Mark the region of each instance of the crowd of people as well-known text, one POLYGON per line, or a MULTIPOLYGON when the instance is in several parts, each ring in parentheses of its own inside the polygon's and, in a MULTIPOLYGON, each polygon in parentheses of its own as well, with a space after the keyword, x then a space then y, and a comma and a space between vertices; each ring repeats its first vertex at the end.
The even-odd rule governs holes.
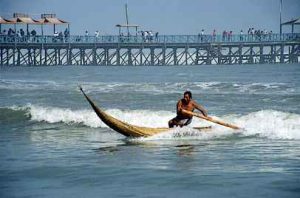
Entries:
MULTIPOLYGON (((231 30, 224 30, 219 32, 215 29, 210 33, 207 34, 203 28, 197 36, 196 39, 199 42, 211 42, 220 41, 224 42, 241 41, 251 41, 272 40, 274 35, 272 30, 268 31, 267 29, 262 30, 251 27, 247 31, 241 30, 237 33, 235 33, 231 30)), ((8 30, 4 30, 0 32, 0 36, 3 35, 9 36, 13 39, 17 37, 21 41, 37 41, 37 36, 40 36, 35 29, 24 31, 22 28, 17 30, 10 28, 8 30)), ((120 33, 119 37, 119 41, 123 42, 128 41, 133 38, 137 40, 140 39, 144 42, 159 42, 159 32, 155 32, 150 30, 151 31, 138 31, 136 35, 131 35, 127 33, 120 33)), ((76 41, 80 42, 84 41, 88 42, 93 41, 98 41, 101 35, 99 30, 96 30, 94 34, 90 36, 88 30, 86 30, 83 36, 77 36, 75 40, 76 41)), ((63 31, 57 32, 56 30, 53 35, 52 42, 66 42, 69 37, 70 37, 70 33, 68 27, 63 31)), ((111 35, 107 37, 112 37, 111 35)))
MULTIPOLYGON (((245 41, 264 40, 270 40, 272 39, 273 31, 261 30, 257 29, 257 30, 253 28, 249 28, 247 34, 245 34, 243 30, 239 30, 241 31, 237 34, 233 34, 235 33, 231 30, 227 31, 228 30, 224 30, 221 35, 222 35, 222 38, 221 39, 223 42, 228 41, 245 41)), ((217 39, 217 30, 216 32, 215 28, 211 34, 205 34, 205 32, 203 28, 200 33, 198 35, 198 40, 202 42, 209 41, 216 41, 217 39)))
POLYGON ((54 36, 53 41, 55 42, 59 41, 61 42, 65 42, 70 35, 70 33, 68 29, 66 28, 63 33, 62 31, 59 32, 55 31, 53 35, 54 36))
POLYGON ((30 31, 28 30, 25 32, 22 28, 18 30, 15 30, 11 28, 7 29, 9 30, 4 29, 4 30, 0 32, 0 36, 3 35, 8 37, 7 39, 11 40, 15 40, 15 38, 17 38, 21 41, 23 42, 31 40, 32 41, 34 41, 37 35, 37 33, 34 29, 30 31))
POLYGON ((11 28, 7 29, 9 30, 4 29, 2 32, 0 32, 1 35, 14 36, 22 37, 29 36, 36 36, 37 34, 36 30, 34 30, 34 29, 30 31, 28 29, 25 35, 25 31, 22 28, 18 30, 17 31, 11 28))
POLYGON ((157 32, 154 33, 153 31, 140 31, 140 33, 142 37, 144 42, 151 42, 155 39, 157 42, 158 38, 159 33, 157 32))
MULTIPOLYGON (((141 37, 142 41, 148 43, 146 42, 151 42, 158 41, 158 38, 159 32, 147 31, 138 31, 136 36, 139 37, 141 37)), ((130 37, 134 37, 131 34, 127 35, 129 34, 120 33, 120 38, 121 42, 124 41, 128 40, 130 37)))
MULTIPOLYGON (((34 29, 33 28, 30 32, 27 28, 27 30, 26 32, 21 28, 18 30, 10 28, 8 30, 4 29, 4 30, 0 32, 0 36, 8 36, 8 38, 14 39, 16 38, 23 42, 26 41, 36 41, 37 37, 37 36, 41 36, 43 35, 38 35, 36 30, 34 29)), ((61 30, 60 32, 55 31, 53 34, 53 42, 60 41, 64 42, 63 41, 70 36, 70 33, 68 29, 66 28, 64 32, 64 34, 61 30)))

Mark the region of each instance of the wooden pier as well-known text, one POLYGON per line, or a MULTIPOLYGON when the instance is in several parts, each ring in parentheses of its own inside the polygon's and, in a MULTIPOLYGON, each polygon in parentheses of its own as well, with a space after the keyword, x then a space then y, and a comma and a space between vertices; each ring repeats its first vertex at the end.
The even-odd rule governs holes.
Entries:
POLYGON ((149 37, 137 36, 102 36, 98 37, 90 36, 73 36, 65 37, 43 36, 28 37, 6 36, 0 35, 0 66, 46 66, 69 65, 79 65, 86 66, 91 65, 108 66, 112 65, 117 66, 161 66, 184 65, 209 65, 216 64, 220 65, 233 64, 250 64, 283 63, 298 63, 300 60, 300 34, 292 33, 294 34, 276 34, 256 36, 257 35, 234 35, 227 37, 220 35, 213 36, 209 35, 162 35, 149 37))

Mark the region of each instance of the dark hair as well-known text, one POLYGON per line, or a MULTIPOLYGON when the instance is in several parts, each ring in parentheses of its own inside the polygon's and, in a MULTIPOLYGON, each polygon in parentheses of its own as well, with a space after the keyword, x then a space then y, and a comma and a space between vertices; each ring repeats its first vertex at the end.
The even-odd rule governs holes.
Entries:
POLYGON ((184 94, 185 96, 186 94, 189 95, 190 98, 192 98, 192 94, 191 91, 185 91, 184 94))

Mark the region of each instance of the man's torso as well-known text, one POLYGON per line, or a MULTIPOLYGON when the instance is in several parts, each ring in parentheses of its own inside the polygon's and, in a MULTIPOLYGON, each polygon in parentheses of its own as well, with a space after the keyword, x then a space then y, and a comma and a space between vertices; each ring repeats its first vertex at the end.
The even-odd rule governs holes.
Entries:
MULTIPOLYGON (((184 100, 182 99, 179 101, 178 102, 177 106, 180 105, 181 102, 181 108, 188 111, 193 111, 195 107, 194 105, 194 101, 193 100, 189 101, 189 103, 184 102, 184 100)), ((177 112, 177 116, 182 119, 188 119, 192 117, 191 115, 182 113, 183 112, 177 112)))

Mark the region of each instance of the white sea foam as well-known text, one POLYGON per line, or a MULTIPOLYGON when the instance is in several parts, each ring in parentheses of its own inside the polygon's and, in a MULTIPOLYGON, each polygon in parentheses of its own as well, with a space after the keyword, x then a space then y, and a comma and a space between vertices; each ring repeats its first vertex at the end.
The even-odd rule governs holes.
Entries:
MULTIPOLYGON (((213 127, 212 131, 208 129, 207 132, 205 132, 201 133, 198 129, 193 129, 192 125, 187 127, 181 128, 179 127, 171 129, 169 131, 162 133, 157 134, 149 137, 146 137, 138 138, 138 141, 142 141, 169 140, 174 140, 172 139, 179 140, 209 140, 219 138, 225 138, 232 135, 232 131, 231 131, 227 129, 221 129, 217 127, 213 127)), ((210 124, 206 124, 207 127, 210 124)))
MULTIPOLYGON (((237 125, 244 129, 239 131, 241 135, 248 136, 256 136, 273 139, 300 139, 300 115, 296 114, 270 110, 261 110, 263 111, 253 112, 243 116, 235 115, 227 115, 219 117, 218 119, 220 119, 237 125)), ((39 106, 30 104, 24 107, 10 107, 14 110, 25 110, 31 120, 41 122, 56 123, 60 122, 68 124, 82 124, 92 128, 103 127, 107 127, 97 116, 91 109, 75 110, 65 108, 49 107, 39 106)), ((130 110, 108 109, 106 112, 119 119, 128 123, 135 125, 149 127, 167 127, 168 120, 174 116, 174 112, 168 111, 136 110, 130 110)), ((192 124, 185 128, 179 128, 173 129, 166 133, 160 134, 151 138, 174 138, 187 136, 191 136, 202 139, 226 136, 232 134, 232 130, 228 128, 195 118, 194 117, 192 124), (207 126, 212 124, 213 130, 209 133, 201 133, 191 128, 195 126, 207 126)))
MULTIPOLYGON (((29 104, 23 107, 12 106, 10 109, 15 110, 27 110, 26 115, 30 117, 31 120, 35 121, 53 123, 64 122, 62 123, 71 124, 75 123, 79 124, 83 124, 89 127, 107 127, 96 115, 93 110, 73 110, 66 108, 49 107, 45 107, 41 106, 29 104)), ((167 127, 167 122, 175 115, 171 112, 163 111, 140 110, 126 111, 115 109, 110 109, 105 112, 121 120, 129 123, 135 125, 143 126, 148 127, 167 127)))
POLYGON ((54 89, 60 88, 65 86, 62 84, 57 83, 53 81, 47 81, 29 80, 6 80, 2 79, 1 81, 0 79, 0 89, 20 90, 36 90, 48 88, 47 89, 51 88, 54 89))
POLYGON ((272 138, 277 139, 300 139, 300 115, 296 114, 282 112, 271 110, 262 110, 262 111, 250 113, 250 114, 237 118, 232 120, 245 129, 243 133, 245 135, 258 135, 262 137, 272 138))

